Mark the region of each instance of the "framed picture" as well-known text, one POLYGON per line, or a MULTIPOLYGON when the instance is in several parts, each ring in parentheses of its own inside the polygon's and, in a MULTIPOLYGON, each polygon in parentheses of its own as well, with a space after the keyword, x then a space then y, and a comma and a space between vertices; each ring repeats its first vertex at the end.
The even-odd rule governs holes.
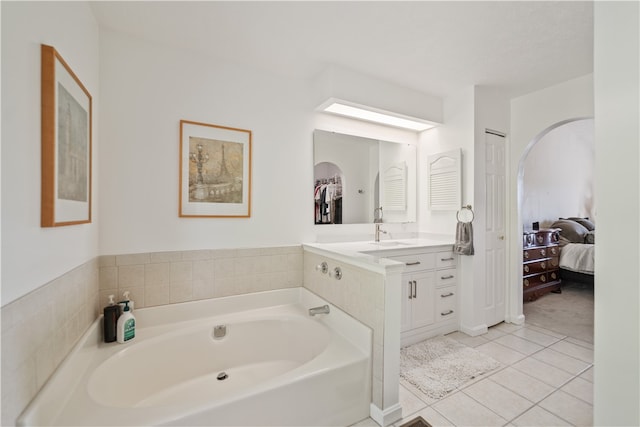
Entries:
POLYGON ((41 185, 41 227, 52 227, 86 223, 91 223, 92 141, 92 98, 88 91, 57 51, 52 46, 42 45, 41 50, 41 185))
POLYGON ((247 130, 189 121, 180 120, 180 164, 179 217, 250 217, 251 197, 251 131, 247 130))

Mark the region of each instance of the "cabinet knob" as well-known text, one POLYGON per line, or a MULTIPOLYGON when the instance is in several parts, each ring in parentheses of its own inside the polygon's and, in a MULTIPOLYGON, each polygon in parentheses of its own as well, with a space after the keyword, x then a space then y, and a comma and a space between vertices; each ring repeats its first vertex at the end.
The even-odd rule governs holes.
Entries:
POLYGON ((545 276, 544 275, 540 277, 540 279, 542 282, 546 282, 546 280, 547 280, 545 276))
POLYGON ((543 270, 546 269, 546 265, 545 262, 542 262, 541 265, 541 267, 543 270))
POLYGON ((546 251, 545 249, 541 249, 540 253, 541 253, 542 256, 546 256, 546 251))
POLYGON ((527 274, 528 273, 530 269, 528 265, 526 265, 524 266, 524 270, 527 274))
POLYGON ((525 279, 524 282, 525 287, 528 287, 529 285, 530 284, 528 279, 525 279))
POLYGON ((528 251, 525 251, 523 255, 525 259, 528 259, 530 256, 528 251))

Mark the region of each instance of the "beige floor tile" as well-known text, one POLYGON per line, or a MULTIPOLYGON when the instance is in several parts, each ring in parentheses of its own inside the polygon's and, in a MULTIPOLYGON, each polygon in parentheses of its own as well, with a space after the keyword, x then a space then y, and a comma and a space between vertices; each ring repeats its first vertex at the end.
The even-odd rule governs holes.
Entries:
POLYGON ((564 341, 570 342, 577 345, 593 350, 594 348, 594 344, 589 342, 578 339, 572 337, 568 337, 564 341))
POLYGON ((434 403, 440 399, 435 399, 425 394, 412 384, 405 380, 401 378, 400 381, 400 385, 410 392, 425 403, 425 404, 430 405, 434 403))
POLYGON ((539 403, 539 406, 559 417, 577 426, 589 426, 593 425, 593 406, 567 393, 560 390, 554 393, 539 403))
POLYGON ((512 335, 522 338, 542 346, 547 347, 559 341, 561 338, 552 335, 546 334, 542 332, 529 327, 526 327, 519 330, 515 331, 512 335))
POLYGON ((575 358, 591 364, 593 363, 593 349, 586 348, 564 340, 556 343, 549 347, 554 350, 568 355, 575 358))
POLYGON ((463 392, 491 410, 507 420, 512 419, 524 412, 534 404, 530 401, 497 383, 489 379, 487 379, 476 383, 464 389, 463 392))
POLYGON ((533 342, 517 336, 510 334, 499 338, 494 341, 495 342, 527 355, 530 355, 534 353, 543 349, 544 347, 533 342))
POLYGON ((464 393, 458 392, 439 401, 431 407, 457 426, 502 426, 508 422, 503 418, 464 393))
POLYGON ((373 419, 369 417, 357 423, 352 425, 351 427, 380 427, 373 419))
POLYGON ((534 376, 537 379, 556 388, 561 386, 574 376, 565 371, 533 358, 534 357, 529 357, 512 365, 512 367, 526 374, 534 376))
POLYGON ((476 347, 483 344, 487 343, 489 341, 482 335, 473 337, 458 331, 453 333, 445 335, 449 338, 455 339, 457 341, 470 347, 476 347))
POLYGON ((505 365, 510 365, 526 357, 526 355, 497 343, 494 340, 485 344, 476 347, 476 350, 480 351, 492 357, 501 363, 505 365))
POLYGON ((593 387, 593 383, 587 380, 577 377, 562 387, 561 390, 566 392, 592 405, 593 405, 593 396, 594 392, 593 387))
POLYGON ((453 427, 454 425, 442 415, 432 408, 430 406, 414 415, 420 416, 433 427, 453 427))
POLYGON ((555 389, 551 386, 543 382, 512 367, 509 367, 496 373, 490 377, 490 379, 533 402, 538 402, 552 393, 555 389))
POLYGON ((399 389, 399 402, 402 407, 402 411, 403 417, 407 417, 422 409, 424 409, 427 405, 415 395, 405 387, 401 385, 399 389))
POLYGON ((525 323, 525 328, 528 329, 536 331, 559 339, 563 339, 567 338, 567 336, 551 330, 539 326, 533 325, 529 325, 525 323))
POLYGON ((558 368, 575 375, 577 375, 590 366, 589 363, 575 358, 564 353, 549 348, 547 348, 534 354, 531 357, 558 368))
POLYGON ((517 330, 522 328, 524 325, 517 325, 512 323, 508 323, 502 322, 492 327, 492 329, 494 329, 504 333, 511 333, 517 330))
POLYGON ((489 328, 488 332, 482 335, 480 335, 490 341, 500 337, 506 334, 506 332, 502 332, 501 330, 494 328, 496 327, 493 327, 489 328))
POLYGON ((538 406, 535 406, 513 421, 512 424, 516 426, 531 427, 548 427, 571 426, 571 424, 538 406))
POLYGON ((582 373, 580 374, 580 378, 582 378, 593 383, 594 381, 594 366, 591 367, 582 373))

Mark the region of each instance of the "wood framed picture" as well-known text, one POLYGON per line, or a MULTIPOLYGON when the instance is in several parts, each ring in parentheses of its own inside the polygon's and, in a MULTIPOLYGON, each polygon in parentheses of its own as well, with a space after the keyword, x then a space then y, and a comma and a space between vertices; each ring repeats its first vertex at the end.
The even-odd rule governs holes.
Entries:
POLYGON ((57 51, 51 46, 41 45, 41 227, 52 227, 86 223, 91 223, 92 141, 92 97, 79 79, 57 51))
POLYGON ((248 130, 234 128, 190 121, 180 120, 180 160, 179 217, 250 217, 251 203, 251 150, 252 132, 248 130))

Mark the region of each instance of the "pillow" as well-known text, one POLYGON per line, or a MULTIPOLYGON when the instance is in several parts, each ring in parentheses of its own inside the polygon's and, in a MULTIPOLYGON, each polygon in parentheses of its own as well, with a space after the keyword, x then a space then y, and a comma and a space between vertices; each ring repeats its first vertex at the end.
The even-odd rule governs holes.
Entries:
POLYGON ((586 234, 584 243, 589 244, 595 244, 595 230, 591 230, 586 234))
POLYGON ((563 219, 554 222, 551 226, 551 228, 559 228, 561 231, 561 235, 572 243, 584 243, 585 237, 589 231, 586 227, 576 222, 571 220, 563 219))
POLYGON ((595 224, 587 218, 571 217, 567 218, 576 222, 584 226, 588 231, 592 231, 595 230, 595 224))

